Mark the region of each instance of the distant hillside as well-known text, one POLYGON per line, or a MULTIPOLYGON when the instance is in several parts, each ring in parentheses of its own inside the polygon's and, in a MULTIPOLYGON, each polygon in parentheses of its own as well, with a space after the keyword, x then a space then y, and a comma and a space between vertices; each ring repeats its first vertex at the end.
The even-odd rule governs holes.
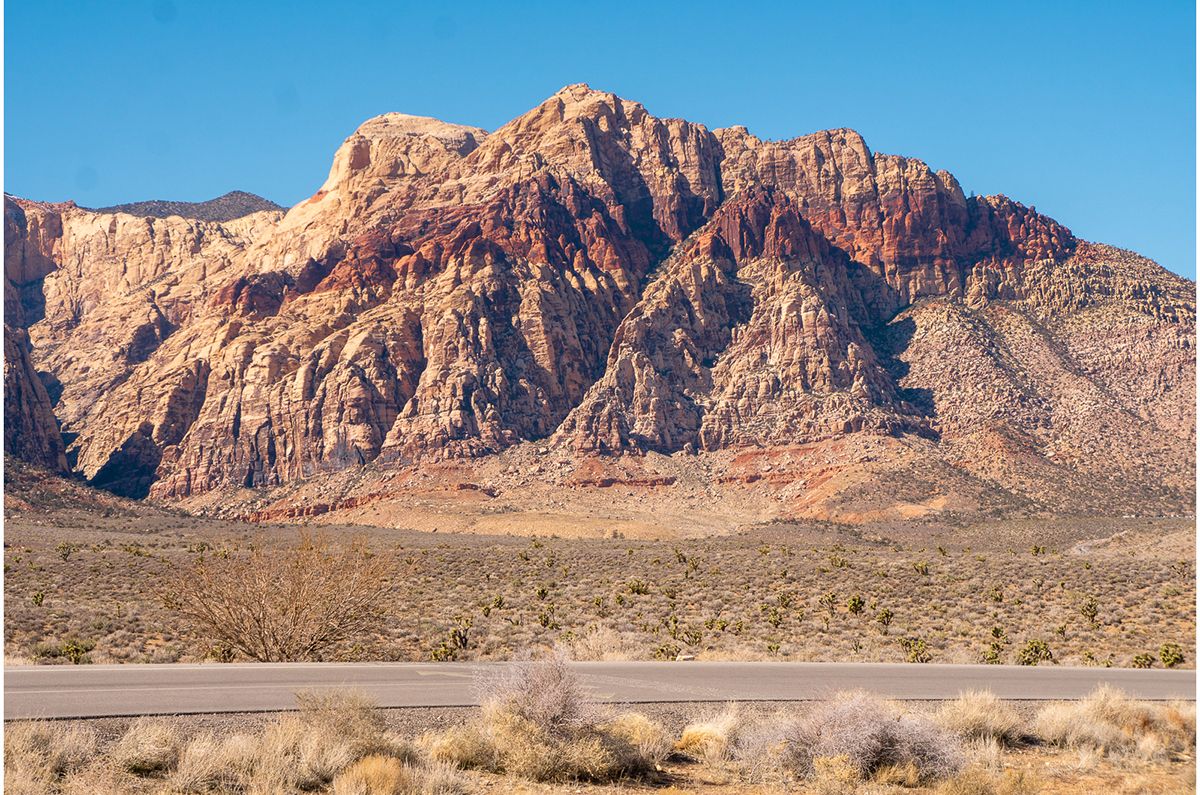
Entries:
POLYGON ((242 191, 233 191, 205 202, 190 202, 155 200, 130 203, 98 208, 97 212, 114 213, 118 212, 141 216, 147 216, 163 218, 173 216, 209 221, 222 222, 242 217, 249 214, 266 210, 280 210, 285 209, 276 203, 254 194, 242 191))

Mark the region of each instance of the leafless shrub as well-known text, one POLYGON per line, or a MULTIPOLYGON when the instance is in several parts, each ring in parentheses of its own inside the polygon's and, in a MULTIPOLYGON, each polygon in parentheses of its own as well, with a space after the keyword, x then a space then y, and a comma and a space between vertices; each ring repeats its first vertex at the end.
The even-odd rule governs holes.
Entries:
POLYGON ((339 641, 371 632, 381 620, 393 590, 390 567, 381 556, 376 556, 359 540, 337 549, 324 538, 303 535, 296 546, 284 549, 257 548, 242 554, 202 555, 193 564, 177 570, 162 593, 164 603, 185 618, 211 644, 255 660, 267 662, 313 660, 339 641))
POLYGON ((475 683, 480 702, 488 710, 502 709, 549 732, 559 732, 588 725, 595 720, 596 712, 584 694, 577 676, 570 669, 564 656, 556 655, 545 660, 512 663, 482 675, 475 683))
POLYGON ((779 736, 783 749, 779 760, 785 768, 802 777, 809 778, 817 773, 816 760, 844 757, 862 780, 878 775, 907 780, 915 776, 920 783, 945 778, 957 772, 963 764, 963 751, 957 738, 922 716, 903 713, 890 704, 863 692, 840 693, 829 701, 816 706, 809 714, 779 725, 779 736))
POLYGON ((1024 733, 1021 718, 1011 706, 987 691, 974 691, 961 694, 958 698, 942 705, 937 714, 937 720, 943 726, 967 740, 995 740, 1006 745, 1014 745, 1020 742, 1024 733))

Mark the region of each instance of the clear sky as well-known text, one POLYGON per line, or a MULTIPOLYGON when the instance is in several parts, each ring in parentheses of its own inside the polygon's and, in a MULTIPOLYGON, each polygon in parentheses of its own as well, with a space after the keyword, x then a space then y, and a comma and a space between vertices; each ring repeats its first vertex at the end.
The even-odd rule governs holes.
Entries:
POLYGON ((956 174, 966 191, 1007 194, 1052 216, 1083 237, 1134 249, 1187 276, 1195 276, 1195 6, 1190 0, 877 2, 570 2, 440 3, 225 0, 10 0, 5 9, 5 190, 26 197, 96 206, 146 199, 204 200, 233 189, 249 190, 289 206, 308 196, 323 183, 335 148, 363 119, 396 110, 494 129, 568 83, 583 82, 642 102, 656 115, 682 117, 716 127, 742 123, 762 138, 785 138, 829 127, 855 127, 875 151, 912 155, 956 174))

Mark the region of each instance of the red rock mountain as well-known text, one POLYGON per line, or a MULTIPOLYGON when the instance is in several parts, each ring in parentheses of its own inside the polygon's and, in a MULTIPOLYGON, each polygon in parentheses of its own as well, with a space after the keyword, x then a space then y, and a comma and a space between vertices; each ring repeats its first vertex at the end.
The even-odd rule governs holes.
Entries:
MULTIPOLYGON (((757 479, 731 456, 821 446, 848 468, 842 482, 916 501, 970 493, 965 509, 1186 512, 1194 495, 1195 285, 1132 253, 1078 240, 1061 224, 1005 197, 967 197, 952 175, 905 157, 873 153, 856 132, 836 129, 780 142, 650 115, 642 105, 576 84, 493 132, 396 113, 370 119, 340 146, 322 189, 286 213, 266 210, 223 222, 102 212, 5 197, 6 452, 84 476, 119 494, 174 499, 289 484, 333 472, 410 470, 438 461, 485 461, 533 442, 573 461, 607 466, 651 453, 689 462, 699 480, 757 479)), ((771 464, 771 478, 797 514, 837 500, 800 471, 771 464)))

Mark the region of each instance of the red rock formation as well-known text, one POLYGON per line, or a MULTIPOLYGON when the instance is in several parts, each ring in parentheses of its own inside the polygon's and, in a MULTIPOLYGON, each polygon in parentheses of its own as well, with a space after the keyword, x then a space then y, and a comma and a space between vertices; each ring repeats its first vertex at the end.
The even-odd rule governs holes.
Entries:
MULTIPOLYGON (((397 113, 370 119, 339 148, 323 188, 282 217, 269 211, 222 223, 101 213, 6 198, 6 312, 30 332, 36 366, 63 386, 58 412, 83 475, 124 493, 184 498, 214 489, 267 486, 352 467, 488 454, 547 436, 579 452, 703 451, 782 445, 862 433, 921 439, 911 450, 997 461, 984 447, 999 433, 1060 476, 1135 478, 1140 465, 1179 496, 1195 487, 1184 474, 1196 423, 1187 404, 1194 364, 1194 301, 1186 283, 1116 250, 1080 244, 1064 226, 1004 197, 967 198, 953 177, 908 158, 872 153, 857 133, 837 129, 782 142, 763 142, 741 128, 712 131, 685 121, 654 118, 641 105, 582 86, 570 86, 493 133, 397 113), (1088 417, 1118 416, 1107 437, 1149 452, 1114 463, 1098 427, 1064 420, 1071 405, 1088 417), (1123 342, 1118 356, 1094 345, 1097 330, 1123 342)), ((977 466, 971 472, 1007 493, 1024 488, 1010 469, 977 466)))

